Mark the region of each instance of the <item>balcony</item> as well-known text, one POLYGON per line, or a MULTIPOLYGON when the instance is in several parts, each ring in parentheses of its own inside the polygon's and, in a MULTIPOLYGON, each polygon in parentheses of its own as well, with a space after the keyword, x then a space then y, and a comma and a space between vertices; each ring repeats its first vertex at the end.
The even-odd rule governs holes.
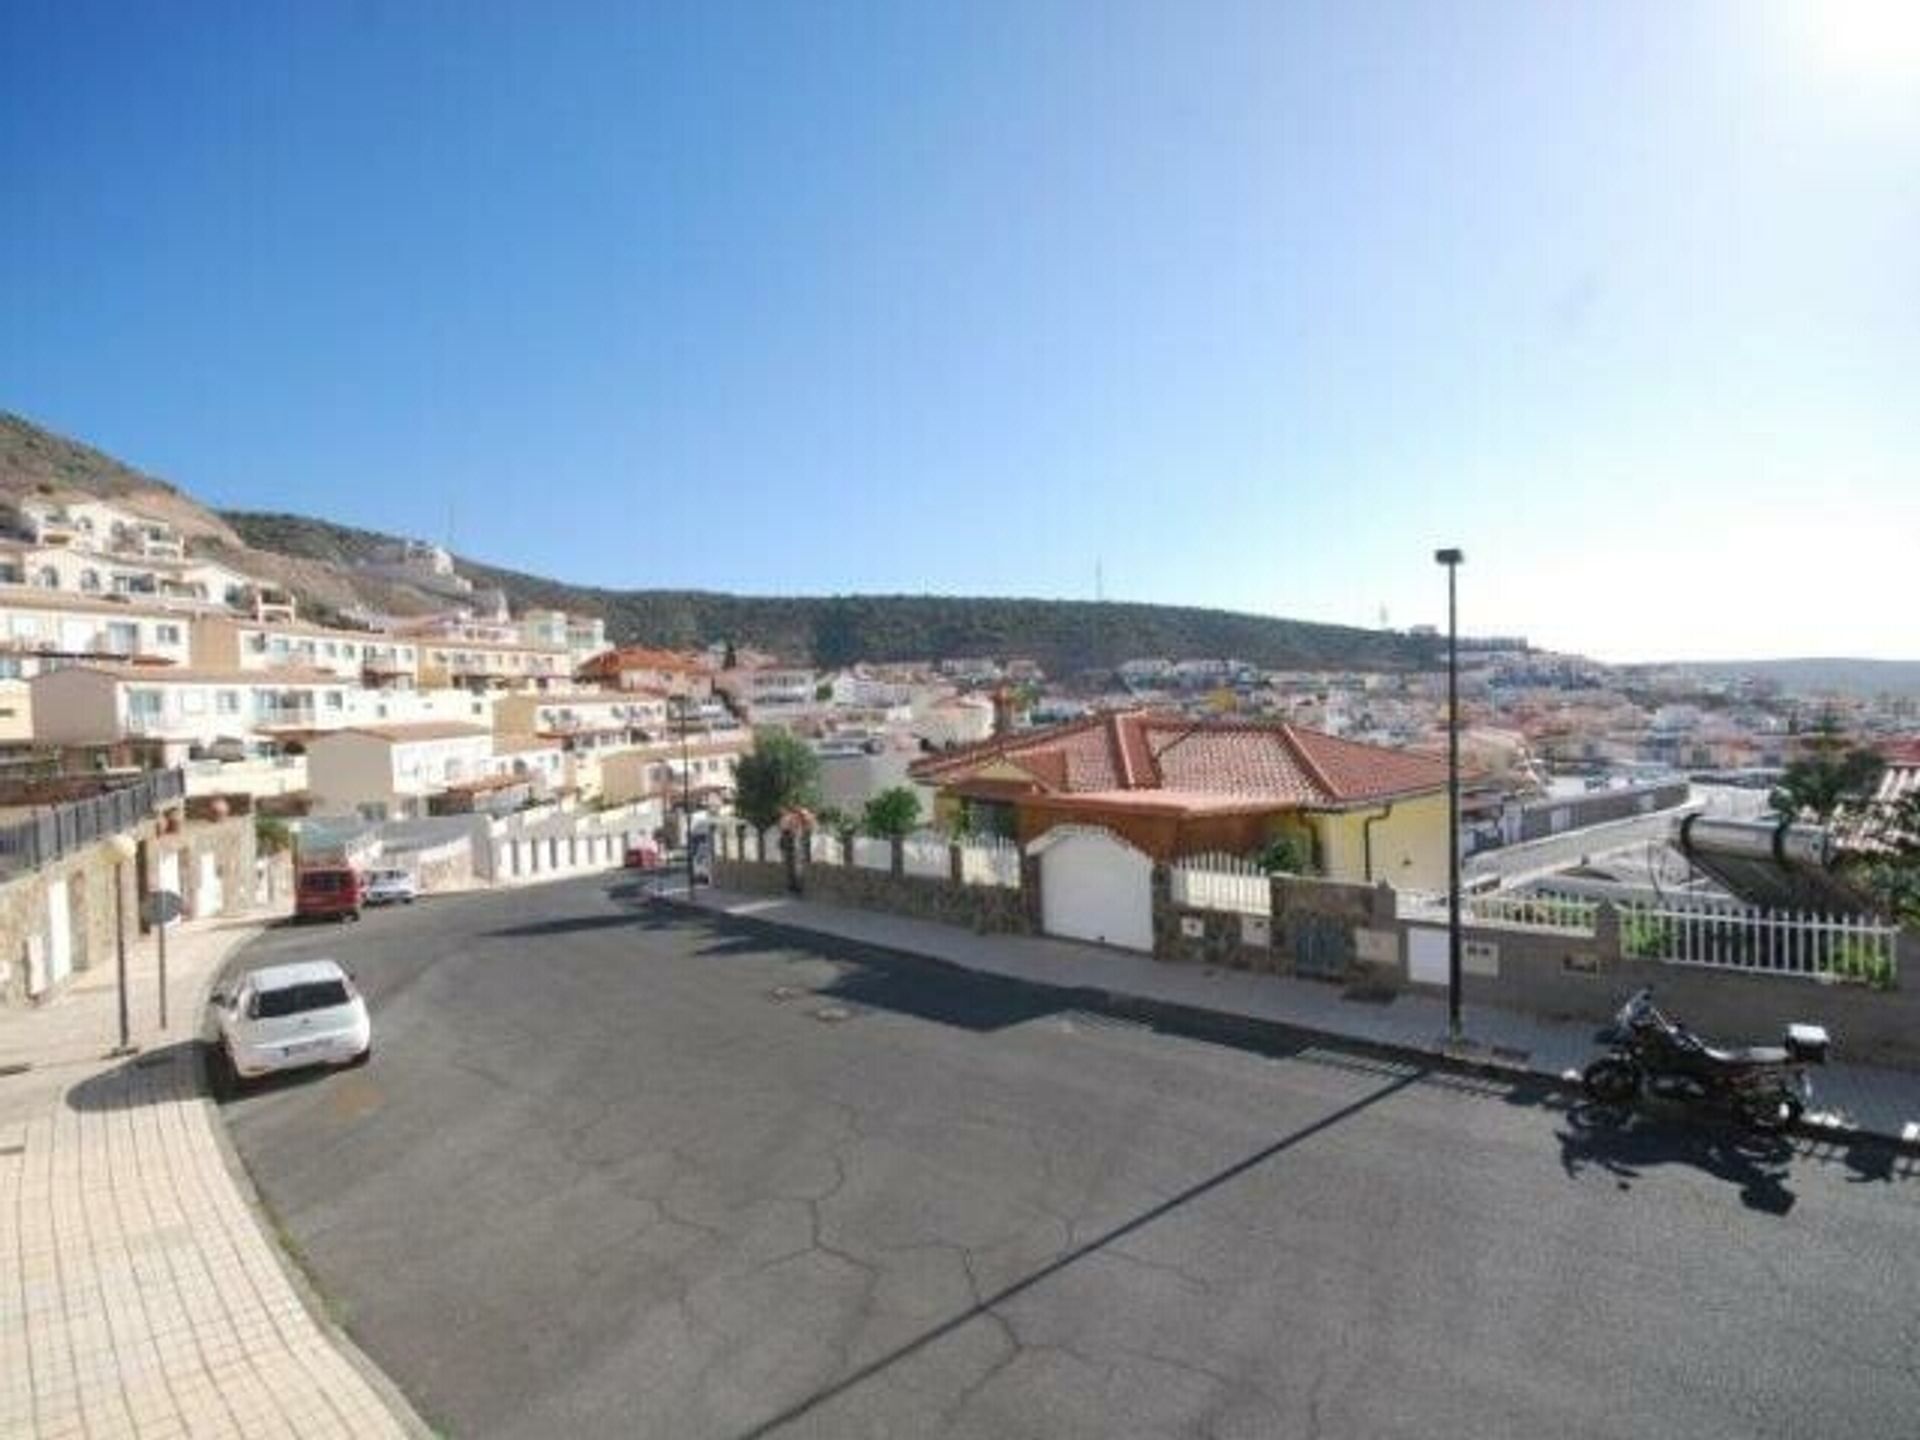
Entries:
POLYGON ((284 703, 280 704, 255 706, 255 725, 259 728, 315 728, 319 722, 319 709, 311 703, 284 703))

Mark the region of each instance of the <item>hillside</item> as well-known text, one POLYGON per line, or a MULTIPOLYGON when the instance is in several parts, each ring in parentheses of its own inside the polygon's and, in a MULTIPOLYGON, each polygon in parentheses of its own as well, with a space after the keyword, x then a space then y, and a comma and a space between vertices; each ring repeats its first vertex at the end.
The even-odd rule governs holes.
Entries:
MULTIPOLYGON (((1196 608, 1134 604, 924 595, 742 596, 714 592, 593 588, 462 560, 458 570, 480 585, 499 587, 516 610, 539 605, 604 616, 614 641, 686 647, 725 639, 820 664, 974 656, 1031 656, 1056 675, 1106 667, 1137 656, 1230 656, 1269 668, 1405 668, 1431 664, 1433 643, 1392 633, 1196 608)), ((213 512, 176 485, 18 416, 0 411, 0 495, 65 488, 113 499, 177 526, 194 552, 219 558, 240 571, 289 586, 312 616, 324 619, 357 606, 411 615, 445 607, 445 600, 402 583, 372 579, 354 567, 393 537, 306 517, 264 512, 213 512)))
MULTIPOLYGON (((725 639, 828 666, 856 661, 1019 655, 1034 658, 1054 674, 1107 666, 1135 656, 1231 656, 1273 668, 1404 668, 1430 662, 1430 644, 1392 633, 1188 607, 1023 599, 897 595, 758 597, 699 591, 617 590, 578 586, 461 559, 458 570, 482 585, 498 586, 514 605, 560 608, 604 616, 615 640, 681 647, 725 639)), ((367 555, 387 536, 302 517, 229 511, 224 517, 251 547, 314 560, 348 564, 367 555)))
POLYGON ((1807 657, 1746 661, 1681 662, 1680 667, 1709 679, 1726 680, 1750 677, 1775 681, 1788 693, 1807 695, 1827 694, 1871 699, 1882 695, 1920 697, 1920 662, 1840 657, 1807 657))

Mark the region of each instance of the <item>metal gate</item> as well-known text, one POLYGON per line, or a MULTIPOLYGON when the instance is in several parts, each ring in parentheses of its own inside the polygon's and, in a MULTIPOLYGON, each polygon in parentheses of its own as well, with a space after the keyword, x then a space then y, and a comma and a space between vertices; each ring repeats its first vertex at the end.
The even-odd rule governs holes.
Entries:
POLYGON ((1289 929, 1295 974, 1314 978, 1347 979, 1354 956, 1352 923, 1334 917, 1308 914, 1290 916, 1289 929))

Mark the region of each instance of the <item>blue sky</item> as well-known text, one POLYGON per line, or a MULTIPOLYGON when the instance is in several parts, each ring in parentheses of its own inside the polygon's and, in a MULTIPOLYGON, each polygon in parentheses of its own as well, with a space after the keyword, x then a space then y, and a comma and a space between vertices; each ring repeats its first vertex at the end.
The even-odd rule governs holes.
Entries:
POLYGON ((205 499, 446 538, 475 557, 586 582, 784 592, 911 591, 1091 596, 1098 562, 1109 597, 1206 604, 1366 624, 1439 619, 1435 544, 1465 546, 1464 623, 1610 656, 1920 655, 1911 580, 1920 532, 1920 8, 1898 0, 1750 3, 925 4, 11 3, 0 9, 0 403, 166 475, 205 499))

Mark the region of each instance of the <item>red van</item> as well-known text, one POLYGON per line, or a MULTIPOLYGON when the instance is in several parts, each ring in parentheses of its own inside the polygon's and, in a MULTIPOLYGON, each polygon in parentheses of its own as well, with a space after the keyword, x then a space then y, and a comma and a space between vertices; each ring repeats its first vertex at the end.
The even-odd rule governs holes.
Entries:
POLYGON ((359 921, 361 915, 364 888, 360 874, 350 866, 305 867, 296 873, 295 918, 300 919, 328 918, 359 921))

